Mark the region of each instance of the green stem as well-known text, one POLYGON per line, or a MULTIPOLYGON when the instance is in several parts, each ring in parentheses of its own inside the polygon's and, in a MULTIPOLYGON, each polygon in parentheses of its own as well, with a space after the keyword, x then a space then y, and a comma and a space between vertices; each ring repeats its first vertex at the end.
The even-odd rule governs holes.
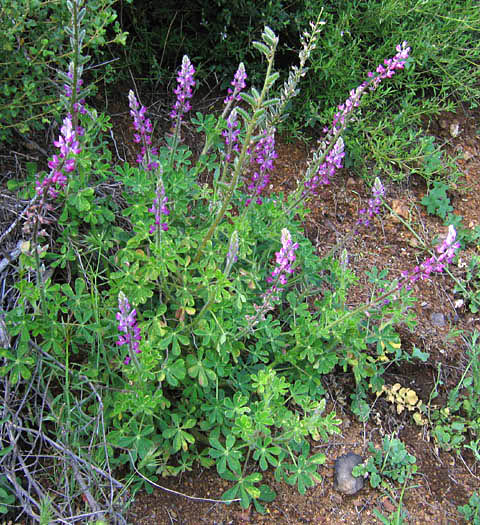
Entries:
POLYGON ((73 129, 77 131, 78 123, 78 112, 74 111, 74 109, 78 95, 77 91, 78 75, 78 67, 80 51, 79 47, 79 33, 78 10, 77 2, 75 0, 72 2, 73 6, 73 11, 72 15, 73 19, 72 23, 73 27, 73 40, 74 44, 73 55, 73 80, 72 93, 70 107, 70 113, 73 119, 72 124, 73 129))
POLYGON ((172 145, 169 162, 169 166, 173 169, 173 162, 174 156, 178 143, 178 138, 180 133, 181 125, 181 118, 182 114, 180 112, 177 116, 177 119, 175 125, 175 132, 172 145))
POLYGON ((379 296, 371 303, 367 303, 360 306, 342 316, 330 324, 326 326, 326 330, 330 330, 337 325, 352 317, 373 307, 378 304, 392 294, 401 288, 397 285, 395 287, 386 292, 379 296))
POLYGON ((247 151, 250 145, 250 140, 256 127, 258 118, 257 113, 261 109, 263 102, 268 90, 269 80, 273 65, 274 53, 275 49, 273 48, 269 58, 267 71, 262 91, 253 111, 252 119, 249 123, 241 152, 238 159, 230 186, 224 200, 222 207, 208 230, 201 243, 193 262, 197 263, 200 259, 203 253, 205 246, 212 236, 225 214, 235 191, 247 155, 247 151))
POLYGON ((34 227, 32 235, 32 240, 37 276, 37 282, 39 286, 41 305, 41 310, 46 320, 48 316, 47 308, 47 304, 45 290, 45 285, 41 268, 41 263, 39 254, 38 235, 40 220, 43 210, 44 204, 46 200, 49 186, 46 186, 43 191, 42 197, 34 224, 34 227))

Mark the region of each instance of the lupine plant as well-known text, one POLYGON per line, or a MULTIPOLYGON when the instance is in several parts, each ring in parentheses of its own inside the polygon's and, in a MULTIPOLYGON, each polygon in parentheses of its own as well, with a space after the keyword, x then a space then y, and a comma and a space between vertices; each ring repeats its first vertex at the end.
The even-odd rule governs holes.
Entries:
MULTIPOLYGON (((17 302, 6 315, 13 347, 2 351, 5 385, 30 380, 33 372, 42 386, 53 391, 47 398, 59 441, 69 434, 76 454, 101 481, 107 476, 106 468, 124 467, 134 490, 161 475, 176 475, 192 469, 194 465, 215 466, 220 476, 234 483, 223 497, 260 510, 276 495, 262 480, 262 472, 272 465, 276 476, 304 492, 320 479, 315 469, 326 459, 323 453, 310 455, 310 442, 329 439, 341 422, 332 411, 327 413, 322 377, 339 367, 353 372, 356 383, 352 407, 363 418, 369 385, 380 391, 386 365, 411 357, 397 343, 396 324, 414 325, 410 282, 443 270, 458 248, 453 227, 435 254, 419 267, 390 283, 385 272, 371 271, 372 295, 369 301, 353 310, 347 306, 348 288, 356 280, 344 251, 338 261, 333 253, 319 259, 300 225, 319 184, 328 184, 341 165, 345 149, 341 137, 363 95, 403 68, 410 49, 405 42, 342 103, 296 190, 289 198, 266 193, 268 177, 275 168, 275 126, 297 89, 322 26, 319 19, 303 36, 299 62, 275 97, 274 57, 279 38, 267 27, 255 46, 266 60, 264 85, 246 91, 246 69, 240 64, 220 116, 196 114, 192 121, 204 138, 204 148, 196 160, 182 139, 182 127, 192 106, 195 68, 186 55, 179 70, 171 116, 173 132, 155 146, 148 111, 131 91, 128 96, 133 142, 139 146, 135 165, 115 163, 101 133, 111 124, 87 105, 80 82, 84 60, 81 54, 81 0, 72 3, 71 38, 75 59, 65 80, 67 111, 48 174, 40 177, 34 192, 36 196, 28 217, 33 254, 23 253, 17 302), (28 347, 34 349, 37 369, 26 368, 28 347), (40 225, 50 229, 51 246, 41 242, 40 225)), ((358 227, 365 227, 367 215, 372 227, 385 193, 379 180, 358 227)), ((24 433, 44 423, 40 415, 24 433)), ((13 428, 18 428, 18 413, 11 413, 13 428)))

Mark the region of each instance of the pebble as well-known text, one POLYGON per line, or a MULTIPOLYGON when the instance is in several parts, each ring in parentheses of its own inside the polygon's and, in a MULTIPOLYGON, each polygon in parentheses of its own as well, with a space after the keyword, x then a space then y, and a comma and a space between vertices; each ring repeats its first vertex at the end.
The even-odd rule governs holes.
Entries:
POLYGON ((430 316, 430 320, 433 325, 439 327, 441 327, 445 326, 445 319, 444 314, 440 313, 432 313, 430 316))
POLYGON ((450 125, 449 129, 451 137, 456 138, 460 133, 460 129, 459 122, 457 121, 453 121, 450 125))
POLYGON ((334 488, 340 492, 349 495, 355 494, 362 489, 364 485, 364 481, 363 477, 355 477, 352 475, 352 471, 355 466, 363 462, 363 458, 356 454, 350 452, 341 456, 335 461, 334 470, 334 488))

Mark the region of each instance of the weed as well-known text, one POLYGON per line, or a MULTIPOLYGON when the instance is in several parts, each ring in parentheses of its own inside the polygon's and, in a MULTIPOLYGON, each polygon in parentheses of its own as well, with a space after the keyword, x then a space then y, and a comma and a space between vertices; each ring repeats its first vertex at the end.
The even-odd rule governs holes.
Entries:
POLYGON ((480 525, 480 496, 475 492, 470 498, 468 502, 464 505, 458 507, 458 510, 462 515, 467 522, 472 525, 480 525))

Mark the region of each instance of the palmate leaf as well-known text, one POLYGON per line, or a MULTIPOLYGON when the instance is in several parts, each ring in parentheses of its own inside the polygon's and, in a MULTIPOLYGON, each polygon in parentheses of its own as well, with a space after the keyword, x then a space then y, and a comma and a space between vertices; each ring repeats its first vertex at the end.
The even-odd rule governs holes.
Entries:
POLYGON ((294 473, 290 476, 286 476, 286 481, 291 485, 297 484, 297 488, 300 494, 305 494, 307 488, 313 487, 316 483, 321 481, 321 477, 317 472, 317 465, 318 461, 311 461, 311 458, 306 458, 303 454, 297 458, 297 465, 291 464, 286 466, 286 469, 294 473))
MULTIPOLYGON (((238 481, 235 485, 226 491, 222 496, 222 500, 226 501, 233 500, 240 498, 240 503, 243 508, 248 508, 252 500, 255 500, 261 497, 262 493, 261 489, 254 485, 262 480, 262 475, 259 473, 253 473, 245 477, 240 474, 236 476, 231 473, 226 474, 221 476, 231 481, 238 481)), ((264 492, 268 495, 267 491, 264 492)))
POLYGON ((185 378, 186 372, 185 363, 183 359, 178 359, 173 362, 168 364, 165 370, 165 374, 166 380, 170 386, 174 387, 178 386, 179 382, 185 378))
POLYGON ((216 375, 214 371, 206 367, 203 358, 204 350, 200 349, 197 357, 191 354, 187 355, 187 369, 188 373, 191 378, 197 378, 200 386, 204 387, 208 386, 209 380, 214 382, 216 379, 216 375))
POLYGON ((212 446, 208 451, 210 456, 216 460, 217 470, 222 477, 226 475, 229 480, 229 472, 227 468, 227 465, 236 476, 240 475, 241 469, 240 459, 242 458, 242 454, 238 449, 234 448, 235 442, 235 437, 230 434, 227 437, 224 445, 219 441, 217 434, 210 437, 209 441, 212 446))
POLYGON ((196 419, 190 418, 182 424, 180 416, 176 414, 172 414, 172 418, 174 426, 168 428, 163 431, 162 436, 166 439, 173 439, 171 450, 172 454, 182 450, 187 451, 189 444, 193 444, 195 440, 194 436, 184 430, 189 429, 194 427, 196 423, 196 419))
POLYGON ((268 467, 269 464, 273 466, 277 466, 278 462, 277 458, 275 456, 279 455, 281 451, 280 447, 276 446, 271 446, 273 440, 269 437, 267 437, 260 446, 254 451, 253 456, 254 460, 258 461, 261 469, 265 471, 268 467))

